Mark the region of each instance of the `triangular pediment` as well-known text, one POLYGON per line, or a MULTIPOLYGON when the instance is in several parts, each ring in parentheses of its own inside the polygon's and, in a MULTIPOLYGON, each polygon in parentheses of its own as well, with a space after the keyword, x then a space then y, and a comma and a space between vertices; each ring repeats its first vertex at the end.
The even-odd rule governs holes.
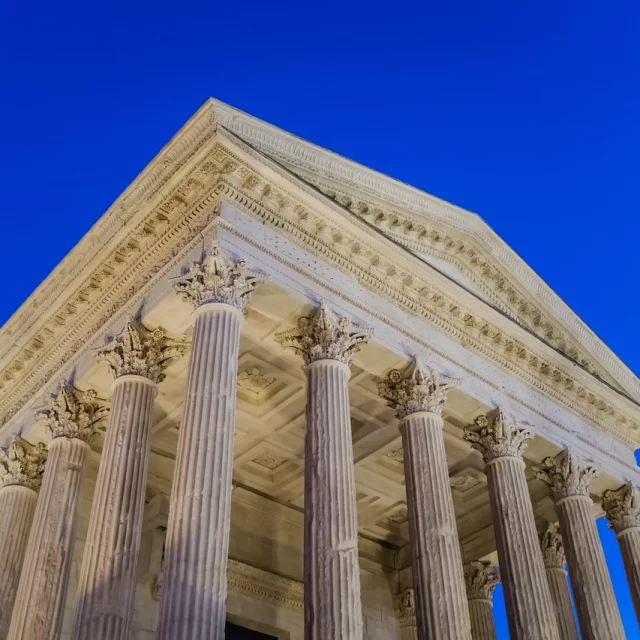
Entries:
POLYGON ((623 394, 640 402, 640 381, 630 370, 523 260, 477 215, 336 154, 216 100, 210 100, 218 124, 261 154, 274 161, 317 190, 319 195, 330 199, 448 277, 452 282, 473 294, 577 365, 623 394))

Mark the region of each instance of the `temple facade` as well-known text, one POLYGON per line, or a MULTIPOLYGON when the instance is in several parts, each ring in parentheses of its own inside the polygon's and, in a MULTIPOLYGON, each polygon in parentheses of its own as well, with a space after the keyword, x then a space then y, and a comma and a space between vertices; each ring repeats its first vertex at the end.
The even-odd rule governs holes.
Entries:
POLYGON ((633 451, 640 446, 640 381, 561 300, 478 216, 339 156, 212 98, 186 123, 0 330, 0 640, 223 640, 308 640, 490 640, 496 637, 491 599, 501 581, 512 640, 603 640, 622 640, 625 635, 594 519, 605 513, 617 534, 636 611, 640 612, 640 478, 633 451))

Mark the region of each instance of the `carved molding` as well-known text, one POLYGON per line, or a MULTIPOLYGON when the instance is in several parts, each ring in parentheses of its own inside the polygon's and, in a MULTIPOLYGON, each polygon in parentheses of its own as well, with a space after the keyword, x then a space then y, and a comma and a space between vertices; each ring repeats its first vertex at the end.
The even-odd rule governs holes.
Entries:
POLYGON ((416 627, 416 611, 414 589, 410 588, 405 590, 397 596, 396 607, 401 627, 416 627))
POLYGON ((74 438, 88 442, 103 424, 110 408, 107 402, 99 398, 94 390, 82 391, 63 379, 57 394, 52 394, 47 397, 47 407, 35 413, 35 418, 44 425, 53 438, 61 437, 74 438))
POLYGON ((500 580, 499 568, 488 562, 474 561, 465 565, 464 570, 464 577, 468 600, 478 599, 491 601, 492 594, 500 580))
POLYGON ((540 465, 531 466, 535 477, 549 485, 550 492, 555 502, 568 497, 581 496, 588 497, 590 483, 598 474, 597 468, 593 465, 583 461, 574 455, 566 448, 554 458, 550 457, 545 458, 540 465))
POLYGON ((120 333, 98 351, 97 358, 107 363, 116 379, 123 376, 130 375, 142 376, 157 384, 164 379, 163 370, 173 362, 185 354, 188 346, 186 340, 175 340, 168 337, 164 329, 160 327, 150 330, 130 316, 120 333))
POLYGON ((550 522, 546 530, 541 537, 541 549, 544 561, 545 568, 555 568, 564 569, 565 563, 565 556, 562 538, 560 531, 559 524, 550 522))
POLYGON ((458 386, 462 381, 444 376, 423 365, 420 359, 416 356, 407 368, 402 371, 394 369, 390 371, 384 381, 379 382, 378 387, 379 395, 386 400, 389 406, 395 409, 397 418, 401 420, 408 415, 419 412, 427 412, 441 414, 449 390, 458 386))
POLYGON ((47 454, 46 446, 39 442, 35 447, 19 436, 14 436, 10 445, 5 448, 0 448, 0 488, 14 485, 23 486, 34 490, 38 489, 41 483, 47 454))
POLYGON ((533 438, 533 434, 524 424, 517 421, 515 417, 506 415, 500 407, 483 416, 478 416, 473 424, 465 428, 463 437, 471 446, 482 454, 486 464, 497 458, 504 457, 516 457, 522 459, 522 455, 528 444, 529 440, 533 438))
POLYGON ((195 262, 182 274, 171 279, 177 293, 186 301, 198 307, 204 304, 213 303, 226 304, 244 312, 258 283, 265 280, 264 276, 255 271, 248 268, 244 260, 233 261, 220 249, 216 232, 211 245, 204 258, 199 262, 195 262))
POLYGON ((369 339, 373 335, 373 330, 353 324, 348 318, 337 316, 323 300, 312 316, 299 318, 297 328, 279 333, 275 337, 276 341, 284 347, 293 349, 303 357, 304 362, 308 365, 314 362, 324 360, 335 360, 349 365, 352 358, 369 339))
POLYGON ((607 490, 603 493, 602 506, 609 521, 609 527, 614 529, 617 534, 621 533, 627 529, 640 527, 640 493, 637 487, 631 483, 628 483, 615 490, 607 490))

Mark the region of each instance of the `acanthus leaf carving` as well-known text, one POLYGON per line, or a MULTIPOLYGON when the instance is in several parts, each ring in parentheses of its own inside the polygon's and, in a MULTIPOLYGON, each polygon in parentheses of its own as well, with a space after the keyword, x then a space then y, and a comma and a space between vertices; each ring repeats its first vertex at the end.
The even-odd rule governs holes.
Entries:
POLYGON ((186 353, 188 345, 185 339, 177 340, 168 337, 164 329, 160 327, 151 330, 133 318, 129 317, 120 333, 97 352, 98 359, 107 363, 116 379, 128 375, 135 375, 147 378, 156 384, 164 379, 163 369, 186 353))
POLYGON ((619 534, 628 529, 640 527, 640 492, 634 484, 630 482, 614 490, 606 490, 603 494, 602 505, 607 517, 609 521, 609 527, 619 534))
POLYGON ((556 456, 545 458, 540 465, 531 466, 535 477, 549 485, 551 495, 555 501, 570 497, 580 496, 588 497, 590 483, 598 474, 597 468, 593 465, 581 460, 566 448, 556 456))
POLYGON ((301 354, 306 365, 322 360, 335 360, 349 365, 354 355, 369 340, 373 333, 372 329, 356 325, 345 317, 338 317, 323 300, 312 316, 299 318, 297 328, 279 333, 275 337, 276 341, 284 347, 292 349, 301 354))
POLYGON ((47 454, 46 446, 39 441, 36 445, 32 445, 21 437, 16 435, 9 446, 5 448, 0 448, 0 486, 5 487, 13 485, 23 486, 37 491, 41 483, 47 454))
POLYGON ((564 569, 565 563, 565 556, 562 538, 560 531, 559 524, 549 522, 547 528, 541 537, 541 549, 545 567, 550 568, 555 568, 564 569))
POLYGON ((244 312, 249 301, 258 283, 267 280, 266 276, 248 268, 245 260, 232 261, 220 248, 216 230, 215 235, 208 251, 200 262, 195 262, 182 274, 171 279, 175 290, 183 299, 197 307, 210 303, 226 304, 244 312))
POLYGON ((491 597, 493 592, 500 580, 500 573, 498 568, 489 562, 478 561, 474 561, 465 565, 464 570, 464 577, 468 600, 486 600, 491 601, 491 597))
POLYGON ((81 391, 65 380, 62 380, 58 393, 49 395, 47 399, 47 407, 35 413, 35 418, 44 425, 53 438, 60 437, 76 438, 88 443, 104 421, 108 412, 108 403, 98 397, 95 390, 81 391))
POLYGON ((460 380, 444 376, 423 365, 420 358, 416 356, 407 368, 402 371, 395 369, 390 371, 385 380, 378 384, 379 395, 387 401, 388 405, 396 410, 396 416, 401 420, 412 413, 425 412, 441 414, 449 390, 460 385, 460 380))
POLYGON ((499 407, 485 415, 478 416, 472 425, 465 428, 463 437, 471 446, 482 454, 486 464, 497 458, 506 457, 515 457, 521 459, 530 439, 533 438, 533 434, 524 423, 518 422, 515 417, 508 415, 499 407))

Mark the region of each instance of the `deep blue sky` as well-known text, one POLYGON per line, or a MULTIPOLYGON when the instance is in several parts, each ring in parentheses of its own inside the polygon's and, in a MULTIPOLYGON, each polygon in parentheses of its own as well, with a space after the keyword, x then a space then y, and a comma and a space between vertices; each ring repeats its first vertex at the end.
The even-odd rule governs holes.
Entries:
MULTIPOLYGON (((0 7, 0 119, 2 129, 0 165, 3 295, 0 299, 0 322, 4 321, 37 285, 206 97, 210 94, 306 138, 479 213, 635 371, 640 373, 640 353, 636 330, 638 311, 638 177, 640 173, 640 74, 640 7, 634 1, 438 2, 417 3, 325 2, 314 4, 269 2, 191 2, 29 3, 7 0, 0 7)), ((614 537, 607 531, 604 542, 630 639, 639 637, 614 537)), ((507 638, 499 601, 500 638, 507 638)))

